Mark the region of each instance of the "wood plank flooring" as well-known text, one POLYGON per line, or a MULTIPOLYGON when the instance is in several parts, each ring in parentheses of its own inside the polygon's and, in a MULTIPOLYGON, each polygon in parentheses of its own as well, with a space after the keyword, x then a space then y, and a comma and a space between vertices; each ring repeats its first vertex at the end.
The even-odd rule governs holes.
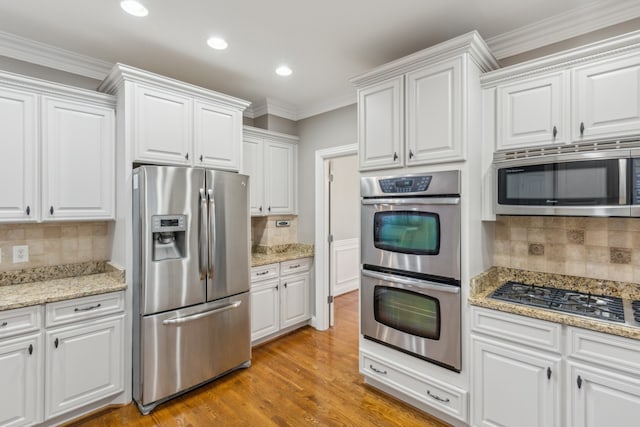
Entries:
POLYGON ((307 327, 253 349, 252 367, 240 370, 160 406, 148 416, 142 416, 133 404, 100 412, 71 424, 75 426, 182 426, 306 426, 410 426, 443 427, 447 425, 365 384, 358 370, 358 291, 335 298, 336 321, 333 329, 323 332, 307 327))

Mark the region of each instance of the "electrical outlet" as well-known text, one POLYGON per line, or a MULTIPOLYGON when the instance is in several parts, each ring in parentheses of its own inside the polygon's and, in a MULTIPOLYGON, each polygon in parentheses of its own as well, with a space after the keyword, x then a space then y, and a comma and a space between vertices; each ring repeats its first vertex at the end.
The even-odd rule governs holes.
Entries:
POLYGON ((29 249, 28 245, 20 245, 16 246, 13 246, 13 263, 19 263, 28 262, 29 260, 29 249))

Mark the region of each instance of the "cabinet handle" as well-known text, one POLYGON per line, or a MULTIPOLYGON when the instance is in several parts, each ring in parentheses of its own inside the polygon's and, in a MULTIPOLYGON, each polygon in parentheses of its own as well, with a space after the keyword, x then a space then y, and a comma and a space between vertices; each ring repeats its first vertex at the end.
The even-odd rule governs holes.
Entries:
POLYGON ((185 158, 187 161, 189 158, 189 153, 186 153, 185 158))
POLYGON ((201 163, 203 160, 203 155, 200 155, 199 159, 201 163))
POLYGON ((583 382, 581 377, 579 374, 577 378, 577 383, 578 389, 581 389, 582 383, 583 382))
POLYGON ((59 345, 59 341, 57 337, 54 342, 55 349, 56 347, 57 349, 59 345))
POLYGON ((265 275, 269 273, 268 269, 267 271, 264 271, 256 273, 257 276, 261 276, 265 275))
POLYGON ((286 282, 282 285, 286 288, 287 288, 287 284, 286 282))
POLYGON ((547 377, 549 381, 551 379, 552 371, 550 367, 548 367, 546 373, 547 373, 547 377))
POLYGON ((412 151, 413 150, 409 150, 409 159, 412 159, 414 155, 412 151))
POLYGON ((277 284, 275 287, 275 290, 278 290, 279 288, 279 287, 277 284))
POLYGON ((395 151, 393 155, 393 159, 395 162, 398 158, 398 156, 396 152, 395 151))
POLYGON ((77 312, 89 311, 97 308, 101 307, 101 305, 100 303, 94 306, 91 306, 83 308, 75 308, 74 311, 77 312))
POLYGON ((292 265, 288 267, 291 269, 295 269, 300 267, 301 265, 299 264, 295 264, 297 265, 292 265))
POLYGON ((54 208, 55 207, 51 206, 49 211, 52 216, 54 212, 54 208))
POLYGON ((259 208, 259 212, 262 212, 263 211, 263 207, 261 205, 259 208))
POLYGON ((0 326, 1 327, 6 327, 8 324, 7 320, 6 322, 5 320, 0 326))
POLYGON ((552 132, 553 138, 555 139, 557 135, 558 131, 557 132, 557 128, 558 127, 554 126, 552 132))
POLYGON ((387 375, 387 371, 386 370, 384 371, 377 369, 371 364, 370 365, 370 369, 375 372, 380 374, 387 375))
POLYGON ((582 137, 584 134, 585 127, 583 122, 581 122, 580 127, 580 136, 582 137))
POLYGON ((34 345, 30 344, 28 349, 29 355, 32 355, 33 351, 33 346, 34 345))
POLYGON ((431 393, 430 390, 427 390, 427 395, 428 395, 435 400, 446 403, 449 403, 451 399, 447 398, 442 398, 439 396, 431 393))
POLYGON ((271 212, 271 206, 269 206, 268 209, 269 212, 271 212))
POLYGON ((30 206, 27 206, 26 209, 26 213, 28 217, 30 214, 30 206))

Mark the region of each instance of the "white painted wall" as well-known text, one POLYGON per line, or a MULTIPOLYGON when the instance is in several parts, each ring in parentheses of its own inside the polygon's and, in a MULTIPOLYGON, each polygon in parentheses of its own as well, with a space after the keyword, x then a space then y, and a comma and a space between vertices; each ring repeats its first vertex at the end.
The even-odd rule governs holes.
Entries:
POLYGON ((339 240, 350 239, 359 237, 360 195, 358 165, 358 159, 357 155, 352 155, 329 160, 332 173, 334 177, 333 194, 331 209, 332 223, 332 231, 335 240, 339 240))

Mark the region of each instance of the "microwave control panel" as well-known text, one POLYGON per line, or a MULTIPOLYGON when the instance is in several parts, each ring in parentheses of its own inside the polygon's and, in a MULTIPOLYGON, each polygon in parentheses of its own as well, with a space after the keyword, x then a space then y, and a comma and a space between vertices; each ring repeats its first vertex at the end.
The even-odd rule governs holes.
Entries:
POLYGON ((427 175, 422 176, 401 177, 382 179, 379 180, 380 187, 383 193, 406 193, 423 192, 427 190, 433 176, 427 175))

